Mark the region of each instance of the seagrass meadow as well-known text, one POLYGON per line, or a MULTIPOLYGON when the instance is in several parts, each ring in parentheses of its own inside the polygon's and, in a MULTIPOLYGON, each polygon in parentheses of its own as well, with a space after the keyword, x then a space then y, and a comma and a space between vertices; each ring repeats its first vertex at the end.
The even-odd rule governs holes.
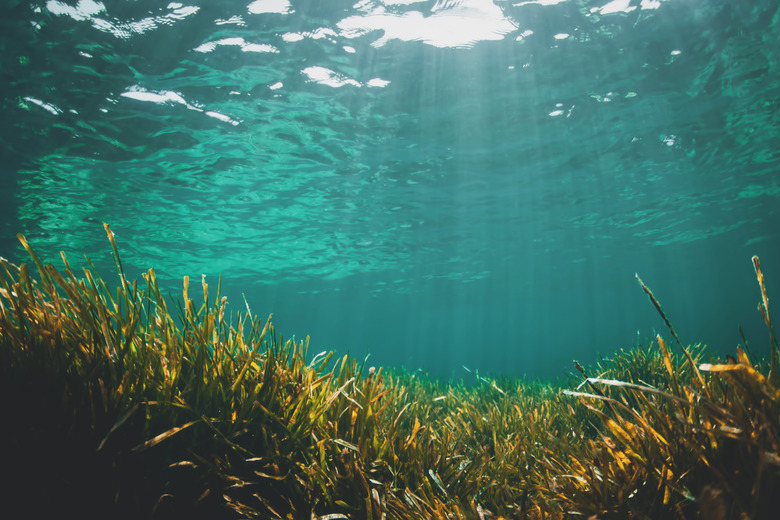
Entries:
POLYGON ((780 501, 780 393, 778 386, 778 343, 772 328, 767 293, 758 258, 752 258, 760 289, 759 309, 768 327, 771 354, 764 361, 751 357, 746 339, 733 358, 712 359, 704 347, 682 345, 652 291, 639 283, 669 327, 670 337, 616 352, 593 367, 576 366, 582 378, 555 382, 478 377, 469 382, 442 381, 417 373, 371 367, 355 358, 310 353, 308 342, 281 338, 266 317, 226 312, 226 299, 203 281, 195 291, 184 278, 181 306, 175 306, 162 294, 151 268, 140 281, 125 278, 113 233, 105 225, 121 282, 114 288, 88 268, 76 273, 63 255, 63 267, 42 264, 23 236, 18 236, 32 261, 17 266, 3 260, 0 293, 0 394, 2 398, 2 507, 8 518, 245 518, 322 520, 383 519, 762 519, 777 518, 780 501))

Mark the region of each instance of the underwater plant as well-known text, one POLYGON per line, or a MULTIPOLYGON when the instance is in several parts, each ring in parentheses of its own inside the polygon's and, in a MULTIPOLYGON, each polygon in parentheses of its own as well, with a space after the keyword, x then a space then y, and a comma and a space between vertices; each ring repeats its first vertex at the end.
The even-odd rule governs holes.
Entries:
POLYGON ((105 225, 120 283, 111 289, 90 264, 78 276, 62 254, 63 269, 43 264, 23 236, 18 236, 33 263, 16 265, 0 259, 0 394, 5 397, 2 434, 4 486, 0 487, 5 511, 37 517, 73 513, 85 518, 121 518, 402 519, 691 518, 710 520, 773 518, 780 502, 780 393, 777 368, 778 346, 770 318, 766 289, 758 258, 752 259, 761 290, 759 309, 770 332, 771 353, 767 367, 739 347, 734 359, 714 360, 703 346, 683 347, 652 291, 639 282, 668 326, 680 353, 673 352, 659 334, 652 344, 620 351, 592 367, 579 367, 582 381, 544 382, 479 377, 475 384, 437 381, 421 373, 369 367, 355 359, 326 352, 309 356, 309 340, 283 340, 268 318, 229 312, 219 284, 212 294, 203 278, 196 304, 185 276, 180 306, 168 303, 151 268, 137 282, 126 279, 112 231, 105 225))

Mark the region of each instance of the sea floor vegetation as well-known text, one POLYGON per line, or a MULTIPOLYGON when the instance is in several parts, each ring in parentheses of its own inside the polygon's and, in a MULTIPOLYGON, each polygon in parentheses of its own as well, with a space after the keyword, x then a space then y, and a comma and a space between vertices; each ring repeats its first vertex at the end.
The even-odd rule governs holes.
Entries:
POLYGON ((106 227, 121 282, 113 289, 90 268, 74 273, 63 254, 63 268, 43 264, 23 237, 19 237, 32 259, 31 265, 0 262, 0 395, 2 399, 2 508, 11 518, 218 519, 244 518, 313 520, 452 519, 777 519, 780 509, 780 391, 778 387, 778 344, 772 328, 766 291, 758 259, 752 259, 761 291, 760 310, 770 333, 771 353, 767 361, 752 360, 746 345, 724 360, 712 359, 703 346, 683 347, 651 290, 640 284, 668 325, 674 345, 658 336, 652 344, 623 350, 592 367, 577 366, 582 378, 559 383, 482 378, 468 384, 433 380, 421 374, 370 367, 354 358, 325 353, 310 357, 307 341, 283 340, 273 329, 270 318, 226 312, 226 299, 202 282, 194 300, 185 277, 180 308, 161 293, 153 269, 136 282, 125 278, 112 232, 106 227))

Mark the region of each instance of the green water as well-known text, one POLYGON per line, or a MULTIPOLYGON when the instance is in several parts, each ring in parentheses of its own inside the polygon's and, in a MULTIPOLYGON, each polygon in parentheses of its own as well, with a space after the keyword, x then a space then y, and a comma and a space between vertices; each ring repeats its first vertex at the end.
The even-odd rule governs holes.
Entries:
POLYGON ((734 351, 742 324, 756 353, 768 352, 767 334, 755 306, 760 297, 749 257, 760 255, 771 295, 780 295, 780 14, 777 1, 488 1, 210 1, 187 2, 9 1, 0 20, 0 73, 2 89, 0 255, 18 262, 25 258, 14 237, 21 231, 49 261, 62 249, 74 263, 85 253, 108 273, 111 262, 101 221, 114 229, 129 278, 153 266, 170 290, 179 295, 182 275, 206 279, 213 291, 220 275, 232 309, 274 314, 277 329, 286 335, 312 336, 312 349, 370 354, 370 364, 401 365, 445 376, 468 377, 463 368, 507 375, 558 376, 570 371, 572 358, 585 362, 667 330, 633 277, 637 271, 657 295, 684 342, 705 342, 721 352, 734 351))

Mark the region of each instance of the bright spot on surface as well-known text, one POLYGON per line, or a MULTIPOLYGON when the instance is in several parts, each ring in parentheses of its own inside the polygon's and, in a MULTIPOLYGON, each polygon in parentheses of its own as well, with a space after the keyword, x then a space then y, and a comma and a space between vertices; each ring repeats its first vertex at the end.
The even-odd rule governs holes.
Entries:
POLYGON ((349 46, 343 46, 344 51, 348 53, 354 54, 356 51, 353 47, 349 46))
POLYGON ((355 80, 324 67, 313 66, 302 69, 302 73, 307 76, 309 80, 328 86, 336 88, 346 85, 361 86, 360 83, 355 80))
POLYGON ((557 40, 562 40, 567 38, 571 35, 567 33, 559 33, 553 36, 557 40))
POLYGON ((153 102, 159 104, 174 103, 181 104, 189 108, 197 110, 198 107, 191 105, 178 93, 171 91, 166 91, 152 92, 136 87, 121 94, 121 96, 141 101, 153 102))
POLYGON ((602 15, 613 14, 621 12, 628 13, 636 9, 636 6, 630 6, 630 0, 614 0, 606 4, 599 9, 599 11, 602 15))
POLYGON ((259 44, 249 43, 240 37, 234 37, 232 38, 225 38, 205 43, 195 48, 195 51, 204 53, 211 52, 221 45, 230 46, 239 46, 243 52, 279 53, 279 51, 271 45, 265 44, 259 44))
POLYGON ((313 39, 332 39, 337 37, 337 33, 333 29, 327 28, 319 28, 315 30, 304 34, 313 39))
POLYGON ((241 46, 241 50, 244 52, 250 52, 273 53, 278 53, 279 51, 274 47, 270 45, 266 44, 255 44, 249 43, 241 46))
POLYGON ((293 42, 300 41, 304 39, 304 36, 298 33, 286 33, 282 35, 282 39, 287 42, 293 42))
POLYGON ((531 4, 536 4, 546 6, 556 5, 567 0, 531 0, 514 4, 512 5, 516 7, 531 4))
POLYGON ((215 22, 216 25, 221 25, 234 24, 240 26, 245 26, 243 19, 239 16, 233 16, 226 20, 224 19, 217 19, 215 22))
POLYGON ((105 11, 105 6, 100 2, 96 2, 93 0, 80 0, 74 8, 64 2, 55 0, 51 0, 46 4, 46 8, 53 14, 58 15, 66 15, 71 17, 76 20, 86 20, 99 13, 105 11))
POLYGON ((40 107, 54 115, 59 115, 63 111, 52 104, 44 102, 35 98, 27 96, 28 97, 21 98, 24 100, 34 104, 40 107))
POLYGON ((212 111, 206 111, 199 106, 188 102, 178 93, 171 91, 164 90, 160 91, 149 91, 136 85, 131 87, 120 96, 140 101, 151 102, 162 105, 167 104, 180 104, 191 110, 203 113, 206 115, 237 126, 241 122, 218 112, 212 111))
POLYGON ((215 118, 221 121, 226 122, 235 126, 239 124, 239 121, 233 119, 225 115, 218 112, 212 111, 206 111, 205 113, 207 116, 215 118))
POLYGON ((382 78, 373 78, 367 82, 367 86, 372 87, 384 87, 390 83, 389 81, 381 79, 382 78))
POLYGON ((49 0, 45 6, 52 14, 69 16, 78 21, 84 21, 89 20, 95 28, 103 32, 109 33, 120 39, 127 39, 136 34, 142 34, 162 26, 168 26, 177 21, 198 12, 200 8, 195 6, 185 6, 179 3, 171 3, 167 5, 168 13, 158 16, 152 16, 137 20, 124 23, 116 22, 109 19, 105 19, 98 16, 106 11, 104 4, 93 0, 80 0, 75 7, 58 0, 49 0))
POLYGON ((291 12, 291 6, 289 0, 256 0, 250 4, 249 4, 247 8, 249 12, 254 14, 267 13, 272 13, 287 14, 291 12))
POLYGON ((458 2, 437 2, 428 14, 417 11, 408 11, 401 14, 387 11, 383 5, 359 4, 365 14, 348 17, 337 23, 343 37, 356 38, 375 31, 383 34, 371 44, 375 47, 381 47, 391 40, 418 41, 437 47, 454 47, 467 48, 482 40, 500 40, 508 33, 517 29, 516 23, 504 16, 500 7, 484 0, 462 0, 458 2))
POLYGON ((283 83, 281 82, 277 82, 270 85, 269 84, 269 89, 272 90, 277 90, 283 87, 283 83))
POLYGON ((673 56, 675 56, 680 55, 682 51, 678 50, 674 50, 669 53, 673 56))

